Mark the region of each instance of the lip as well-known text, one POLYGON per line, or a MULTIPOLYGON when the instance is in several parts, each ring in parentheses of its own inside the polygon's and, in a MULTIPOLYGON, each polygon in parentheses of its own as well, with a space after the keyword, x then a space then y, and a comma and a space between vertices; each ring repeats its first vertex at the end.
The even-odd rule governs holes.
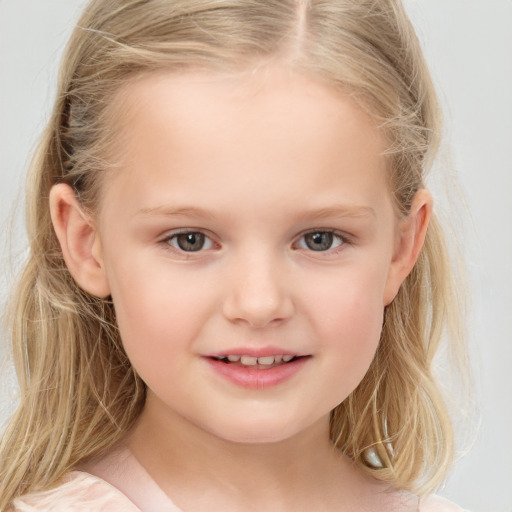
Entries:
POLYGON ((236 348, 224 350, 223 351, 206 354, 205 357, 227 357, 228 355, 232 355, 241 356, 245 355, 253 357, 264 357, 280 355, 289 355, 296 357, 302 355, 297 352, 292 351, 285 349, 273 346, 267 346, 265 347, 254 347, 236 348))
POLYGON ((301 355, 295 352, 274 347, 264 347, 251 349, 247 348, 241 349, 232 349, 214 353, 203 356, 204 360, 215 373, 224 379, 238 386, 248 389, 261 390, 277 386, 284 383, 300 372, 306 363, 311 359, 311 355, 301 355), (274 367, 257 369, 253 367, 227 363, 215 358, 220 357, 226 357, 229 355, 247 355, 253 357, 265 357, 279 355, 291 355, 298 358, 288 362, 274 367))

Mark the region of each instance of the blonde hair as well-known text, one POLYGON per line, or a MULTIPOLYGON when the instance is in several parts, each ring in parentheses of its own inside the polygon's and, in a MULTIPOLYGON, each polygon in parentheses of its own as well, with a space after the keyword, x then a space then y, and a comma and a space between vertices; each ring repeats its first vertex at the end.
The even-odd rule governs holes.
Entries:
MULTIPOLYGON (((32 163, 27 194, 30 255, 12 302, 12 333, 14 358, 21 391, 21 402, 4 435, 0 451, 1 510, 18 495, 48 488, 79 462, 110 447, 126 433, 142 410, 146 387, 132 368, 122 346, 111 301, 90 296, 76 285, 66 268, 51 222, 48 203, 49 188, 60 181, 72 185, 84 207, 94 210, 98 202, 102 173, 110 166, 107 156, 114 141, 108 129, 110 100, 127 79, 158 70, 177 70, 189 67, 234 71, 248 68, 247 64, 274 60, 321 79, 343 91, 349 91, 376 120, 389 139, 390 183, 398 214, 406 216, 416 191, 424 186, 424 180, 438 147, 441 120, 435 93, 417 38, 399 0, 93 0, 83 13, 67 47, 59 78, 58 95, 51 118, 32 163)), ((432 361, 446 325, 456 325, 449 265, 442 230, 434 217, 421 257, 387 310, 379 348, 370 369, 356 390, 331 413, 331 437, 334 444, 367 472, 398 487, 423 493, 432 491, 444 477, 452 457, 453 439, 450 420, 431 371, 432 361), (371 448, 378 456, 379 464, 369 464, 365 456, 371 448)))

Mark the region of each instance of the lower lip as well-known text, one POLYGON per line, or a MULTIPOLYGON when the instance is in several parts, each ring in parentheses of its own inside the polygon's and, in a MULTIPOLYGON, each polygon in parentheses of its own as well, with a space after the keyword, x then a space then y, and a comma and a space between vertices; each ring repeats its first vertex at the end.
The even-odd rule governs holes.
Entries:
POLYGON ((310 357, 301 357, 293 361, 267 369, 258 369, 227 363, 211 358, 206 358, 206 360, 215 371, 223 377, 235 384, 242 387, 252 389, 263 389, 273 387, 285 382, 299 372, 310 357))

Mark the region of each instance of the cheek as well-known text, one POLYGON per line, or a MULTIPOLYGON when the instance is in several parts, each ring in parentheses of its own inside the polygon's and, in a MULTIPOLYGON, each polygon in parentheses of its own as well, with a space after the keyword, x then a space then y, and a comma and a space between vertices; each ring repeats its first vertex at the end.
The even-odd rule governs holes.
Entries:
POLYGON ((357 375, 361 371, 365 372, 371 361, 377 348, 380 338, 383 320, 383 310, 378 300, 371 301, 366 297, 358 297, 348 293, 346 299, 337 305, 341 306, 337 311, 331 310, 329 316, 323 315, 324 321, 322 329, 324 339, 329 340, 329 344, 337 350, 336 359, 344 367, 350 367, 357 375))
POLYGON ((314 323, 318 330, 316 334, 321 345, 325 350, 320 355, 326 359, 325 363, 332 369, 331 383, 340 393, 338 404, 359 384, 369 367, 377 349, 382 329, 384 308, 382 302, 383 278, 369 270, 367 272, 355 273, 341 280, 325 283, 322 293, 316 293, 310 296, 310 313, 316 319, 314 323))
POLYGON ((309 286, 309 291, 304 290, 299 296, 306 297, 309 305, 305 306, 311 310, 319 323, 323 324, 328 332, 337 331, 341 333, 356 330, 363 332, 367 329, 373 331, 376 325, 380 327, 382 323, 384 307, 383 302, 383 296, 385 285, 385 271, 377 268, 372 269, 369 265, 358 268, 352 267, 342 272, 328 276, 321 280, 317 279, 314 287, 309 286))
POLYGON ((178 347, 188 345, 197 335, 201 326, 201 321, 210 316, 212 304, 203 282, 197 282, 199 278, 190 273, 170 272, 168 264, 159 265, 133 261, 127 262, 117 260, 118 264, 112 273, 111 286, 113 300, 122 340, 130 359, 139 360, 152 355, 155 360, 160 356, 165 360, 179 356, 178 347))

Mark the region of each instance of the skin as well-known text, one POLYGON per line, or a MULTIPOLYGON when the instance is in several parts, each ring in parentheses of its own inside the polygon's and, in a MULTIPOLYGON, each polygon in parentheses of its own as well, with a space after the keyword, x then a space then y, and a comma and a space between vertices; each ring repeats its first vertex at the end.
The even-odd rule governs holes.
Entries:
MULTIPOLYGON (((85 215, 70 188, 61 184, 52 189, 50 200, 53 221, 68 268, 79 285, 96 296, 112 295, 123 343, 130 360, 148 386, 147 404, 125 444, 163 490, 184 510, 373 510, 383 510, 383 487, 364 475, 330 445, 328 427, 329 412, 347 397, 363 378, 377 349, 385 306, 391 302, 421 250, 433 203, 426 189, 417 193, 408 218, 397 219, 387 184, 386 140, 366 113, 353 100, 315 80, 279 67, 253 73, 227 76, 198 71, 179 74, 163 73, 146 76, 123 87, 116 99, 119 167, 106 176, 99 210, 93 218, 85 215), (269 345, 307 357, 299 371, 286 381, 263 389, 248 389, 228 381, 211 368, 207 356, 222 351, 256 349, 269 345), (179 247, 176 229, 205 234, 203 249, 189 253, 179 247), (321 250, 311 250, 304 233, 322 235, 333 230, 332 244, 321 250), (193 208, 207 211, 201 216, 193 208)), ((395 493, 386 493, 390 510, 414 510, 395 493)))

